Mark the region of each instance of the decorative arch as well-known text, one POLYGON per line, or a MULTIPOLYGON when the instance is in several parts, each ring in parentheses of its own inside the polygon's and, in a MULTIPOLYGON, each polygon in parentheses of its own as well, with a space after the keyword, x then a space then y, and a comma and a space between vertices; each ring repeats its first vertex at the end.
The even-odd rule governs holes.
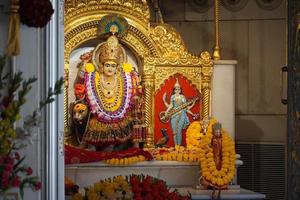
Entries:
POLYGON ((64 100, 65 106, 65 128, 67 138, 68 136, 68 126, 69 112, 68 108, 69 72, 70 54, 83 43, 97 38, 97 29, 100 19, 104 16, 110 14, 115 14, 123 16, 128 22, 129 26, 128 34, 120 38, 119 41, 132 50, 141 61, 143 68, 143 80, 145 87, 145 101, 146 123, 149 132, 146 143, 146 147, 153 148, 154 118, 154 108, 155 104, 153 96, 163 82, 165 78, 175 74, 180 73, 191 80, 201 94, 201 102, 202 108, 200 114, 202 118, 210 116, 210 100, 211 78, 213 70, 213 62, 208 52, 204 52, 199 55, 192 55, 187 49, 179 33, 171 26, 167 24, 150 24, 150 12, 146 0, 94 0, 90 1, 82 0, 66 0, 65 6, 65 81, 66 79, 64 100))

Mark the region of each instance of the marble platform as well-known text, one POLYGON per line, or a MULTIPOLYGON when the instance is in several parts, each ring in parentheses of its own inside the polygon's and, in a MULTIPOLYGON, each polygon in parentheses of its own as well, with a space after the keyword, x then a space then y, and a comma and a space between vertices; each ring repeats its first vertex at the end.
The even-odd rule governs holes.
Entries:
MULTIPOLYGON (((267 197, 263 194, 257 193, 246 189, 240 188, 234 189, 236 188, 232 188, 228 190, 222 190, 221 192, 221 196, 220 196, 222 200, 261 200, 266 198, 267 197)), ((177 189, 181 194, 185 195, 189 193, 191 194, 192 198, 192 200, 211 200, 212 190, 207 190, 197 189, 186 187, 183 188, 177 188, 177 189)))
POLYGON ((120 175, 142 174, 146 175, 150 175, 157 178, 161 179, 167 182, 170 187, 192 187, 198 184, 198 180, 200 176, 199 164, 195 162, 191 163, 187 162, 169 161, 148 161, 144 162, 140 162, 129 166, 112 166, 107 164, 103 162, 99 162, 82 164, 74 164, 65 166, 65 175, 72 179, 76 184, 83 188, 92 184, 102 179, 109 178, 120 175))

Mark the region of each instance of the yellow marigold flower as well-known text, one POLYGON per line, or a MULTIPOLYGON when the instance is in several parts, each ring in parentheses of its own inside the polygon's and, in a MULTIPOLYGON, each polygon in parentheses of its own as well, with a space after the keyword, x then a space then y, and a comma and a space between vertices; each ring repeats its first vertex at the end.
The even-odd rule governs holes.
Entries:
POLYGON ((224 181, 220 178, 218 178, 217 181, 217 185, 222 186, 224 183, 224 181))
POLYGON ((103 187, 103 184, 100 182, 98 182, 94 184, 94 186, 95 192, 99 192, 102 191, 103 187))
POLYGON ((91 63, 87 63, 85 66, 85 71, 88 73, 94 72, 95 70, 95 68, 93 64, 91 63))
POLYGON ((212 184, 216 184, 217 182, 217 178, 214 177, 213 176, 211 180, 212 184))
POLYGON ((97 194, 97 193, 92 192, 88 192, 87 197, 88 195, 88 200, 99 200, 100 198, 97 194))
POLYGON ((114 162, 115 165, 119 165, 120 163, 119 159, 115 159, 114 162))
POLYGON ((189 155, 188 153, 189 162, 191 162, 195 161, 195 157, 194 154, 190 153, 189 155))
POLYGON ((129 63, 124 63, 122 66, 123 70, 125 73, 129 73, 133 70, 133 66, 129 63))
POLYGON ((114 189, 112 188, 106 188, 103 192, 103 194, 107 197, 112 197, 115 193, 114 189))
POLYGON ((77 193, 73 195, 72 200, 83 200, 83 197, 81 193, 77 193))
POLYGON ((177 161, 183 161, 183 155, 179 153, 178 155, 177 153, 177 161))
POLYGON ((114 178, 114 182, 119 183, 117 184, 122 184, 125 180, 123 176, 118 176, 114 178))
POLYGON ((165 161, 169 160, 168 159, 168 153, 167 155, 166 153, 162 155, 162 159, 165 161))
POLYGON ((214 176, 218 176, 219 172, 217 171, 213 171, 212 174, 214 176))
POLYGON ((129 164, 128 159, 126 156, 124 159, 124 165, 128 165, 129 164))
POLYGON ((139 161, 145 161, 146 160, 144 156, 140 155, 138 157, 139 161))

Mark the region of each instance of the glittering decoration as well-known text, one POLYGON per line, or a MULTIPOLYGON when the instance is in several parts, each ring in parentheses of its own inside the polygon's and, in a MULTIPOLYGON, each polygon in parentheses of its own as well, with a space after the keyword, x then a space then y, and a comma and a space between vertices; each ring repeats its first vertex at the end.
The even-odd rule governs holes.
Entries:
POLYGON ((117 15, 107 15, 103 17, 102 17, 99 23, 98 34, 101 35, 107 34, 110 33, 119 35, 121 37, 126 35, 128 30, 128 23, 125 18, 117 15))

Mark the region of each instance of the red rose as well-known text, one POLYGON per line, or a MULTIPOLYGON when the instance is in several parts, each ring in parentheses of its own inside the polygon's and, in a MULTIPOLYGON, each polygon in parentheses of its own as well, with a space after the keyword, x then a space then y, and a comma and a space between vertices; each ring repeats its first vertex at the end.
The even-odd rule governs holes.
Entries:
POLYGON ((169 194, 168 198, 171 200, 180 200, 178 194, 174 192, 173 192, 169 194))
POLYGON ((6 163, 10 165, 13 165, 14 163, 14 159, 9 156, 7 156, 6 159, 6 163))
POLYGON ((143 200, 142 196, 140 195, 142 194, 136 194, 138 195, 134 195, 134 200, 143 200))
POLYGON ((7 188, 9 185, 9 179, 10 173, 6 171, 4 171, 2 175, 1 186, 1 188, 7 188))
POLYGON ((12 181, 12 186, 15 187, 19 187, 21 182, 18 176, 15 176, 12 181))
POLYGON ((166 199, 169 195, 169 191, 166 189, 164 189, 160 191, 161 196, 165 198, 166 199))
POLYGON ((134 194, 138 194, 141 193, 142 190, 140 186, 138 185, 132 185, 132 191, 134 194))
POLYGON ((39 181, 35 183, 34 186, 34 190, 36 190, 36 191, 41 189, 42 183, 41 185, 41 181, 40 183, 39 181))
POLYGON ((154 199, 151 193, 147 193, 144 197, 143 199, 146 200, 153 200, 154 199))
POLYGON ((13 164, 10 164, 10 163, 5 166, 5 171, 10 172, 13 170, 13 164))
POLYGON ((130 177, 130 181, 131 185, 138 185, 140 183, 139 178, 135 175, 134 175, 130 177))
POLYGON ((152 189, 152 193, 154 197, 159 197, 160 196, 159 189, 157 187, 153 187, 152 189))
POLYGON ((24 171, 26 171, 26 175, 31 175, 33 171, 31 167, 29 167, 24 171))

